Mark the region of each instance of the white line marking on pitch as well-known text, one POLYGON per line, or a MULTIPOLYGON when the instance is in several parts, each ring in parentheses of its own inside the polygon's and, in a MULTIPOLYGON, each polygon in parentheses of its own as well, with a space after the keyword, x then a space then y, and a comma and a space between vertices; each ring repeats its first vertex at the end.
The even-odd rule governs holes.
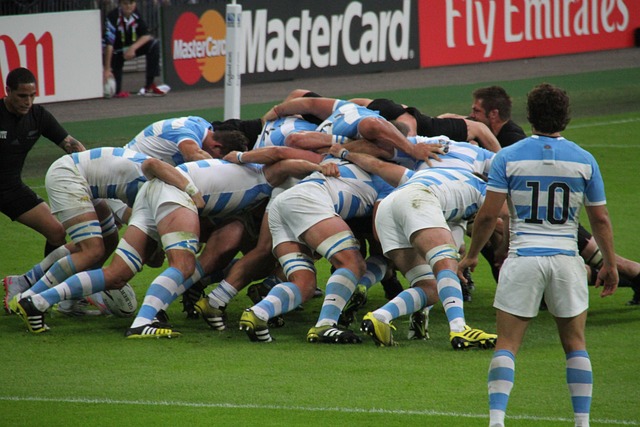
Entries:
MULTIPOLYGON (((224 403, 202 403, 171 401, 120 400, 106 399, 68 398, 27 397, 13 396, 0 396, 0 401, 9 401, 69 403, 120 405, 159 406, 172 406, 202 408, 252 409, 297 411, 310 412, 332 412, 407 415, 443 416, 485 419, 489 417, 484 414, 471 414, 425 410, 421 411, 415 410, 399 410, 332 407, 308 407, 273 405, 240 404, 224 403)), ((507 419, 516 419, 545 422, 573 422, 573 419, 556 417, 543 417, 523 415, 507 415, 507 419)), ((638 426, 638 422, 625 420, 591 419, 591 423, 638 426)))
POLYGON ((640 121, 640 118, 631 118, 627 119, 614 120, 603 122, 587 123, 583 124, 571 125, 568 126, 568 130, 575 129, 594 127, 603 126, 607 126, 617 124, 625 124, 640 121))

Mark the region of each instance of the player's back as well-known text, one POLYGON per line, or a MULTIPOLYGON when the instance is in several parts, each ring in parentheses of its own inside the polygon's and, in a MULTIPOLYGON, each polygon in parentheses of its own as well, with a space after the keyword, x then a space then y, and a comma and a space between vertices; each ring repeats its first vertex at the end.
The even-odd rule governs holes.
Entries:
POLYGON ((370 117, 379 118, 385 120, 376 112, 351 102, 342 100, 336 100, 333 113, 317 127, 317 131, 333 135, 340 135, 352 139, 356 139, 358 135, 358 125, 362 119, 370 117))
POLYGON ((202 118, 195 116, 173 118, 155 122, 145 128, 124 147, 162 160, 173 165, 183 164, 185 160, 179 149, 179 144, 185 140, 194 140, 202 149, 202 142, 206 135, 207 131, 211 128, 211 124, 202 118))
POLYGON ((496 155, 489 179, 489 190, 504 192, 508 190, 510 210, 512 214, 510 251, 515 252, 520 255, 551 255, 560 254, 575 255, 577 251, 576 236, 580 211, 584 203, 595 204, 605 204, 604 188, 597 163, 592 155, 575 144, 563 138, 554 138, 535 135, 502 150, 496 155))
POLYGON ((406 138, 413 144, 443 144, 446 153, 439 155, 441 161, 431 160, 431 167, 424 160, 417 160, 405 153, 399 150, 395 150, 394 156, 391 160, 409 169, 420 170, 431 168, 452 168, 463 169, 485 175, 489 173, 491 162, 495 153, 478 146, 465 142, 454 141, 444 136, 432 137, 416 136, 406 138))
POLYGON ((104 198, 119 199, 126 203, 132 205, 139 188, 147 180, 142 171, 142 163, 150 157, 124 148, 112 147, 104 147, 71 154, 77 169, 89 185, 94 198, 104 198))
POLYGON ((272 187, 266 180, 263 170, 263 165, 253 164, 239 165, 216 159, 210 159, 184 163, 176 168, 189 176, 195 185, 201 192, 206 203, 205 207, 200 212, 200 216, 224 217, 235 213, 253 206, 271 195, 272 187))
POLYGON ((439 199, 445 219, 449 222, 455 222, 471 218, 477 211, 484 201, 486 190, 486 183, 471 172, 464 169, 433 168, 415 172, 400 188, 411 185, 420 185, 425 187, 439 199))
POLYGON ((293 133, 304 131, 315 131, 316 125, 301 118, 293 116, 278 118, 277 120, 266 122, 260 135, 253 148, 254 149, 273 146, 284 146, 286 137, 293 133))
POLYGON ((331 157, 329 157, 322 162, 327 162, 339 164, 340 177, 325 177, 321 172, 315 172, 303 179, 299 185, 313 183, 324 186, 331 196, 337 213, 344 219, 369 215, 377 198, 379 185, 383 182, 380 180, 375 180, 373 176, 366 172, 356 165, 347 161, 331 157))

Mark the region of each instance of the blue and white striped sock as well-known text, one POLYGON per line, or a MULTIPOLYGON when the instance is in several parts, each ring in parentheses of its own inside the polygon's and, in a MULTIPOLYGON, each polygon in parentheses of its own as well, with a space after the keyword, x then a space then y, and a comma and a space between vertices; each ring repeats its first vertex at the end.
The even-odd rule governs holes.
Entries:
POLYGON ((498 350, 494 352, 490 365, 488 376, 488 390, 489 398, 490 420, 489 425, 492 427, 503 427, 509 396, 514 383, 515 357, 509 350, 498 350))
POLYGON ((586 350, 580 350, 571 352, 566 354, 566 379, 571 397, 575 421, 575 426, 589 426, 589 416, 592 397, 593 379, 592 367, 589 356, 586 350))
POLYGON ((28 281, 30 285, 34 284, 43 277, 47 270, 57 261, 64 257, 70 255, 70 251, 64 245, 57 248, 50 253, 39 263, 32 267, 32 269, 25 273, 25 277, 28 281))
POLYGON ((454 271, 445 269, 436 274, 438 295, 442 304, 452 332, 463 332, 466 324, 464 316, 462 292, 459 279, 457 275, 454 271))
POLYGON ((195 283, 199 281, 205 274, 205 273, 199 261, 196 259, 195 269, 193 274, 187 279, 183 283, 179 284, 175 297, 176 299, 181 295, 195 283))
POLYGON ((413 313, 425 307, 427 303, 427 297, 422 288, 416 287, 414 288, 406 289, 384 305, 372 313, 377 319, 386 323, 401 316, 413 313))
POLYGON ((291 311, 302 303, 302 296, 297 286, 291 282, 283 282, 273 287, 269 293, 263 300, 256 304, 251 308, 255 315, 262 320, 266 321, 278 315, 291 311))
POLYGON ((216 288, 208 294, 209 303, 212 307, 217 308, 224 307, 237 295, 238 291, 230 284, 226 280, 222 280, 216 288))
POLYGON ((158 311, 173 300, 179 286, 184 280, 182 273, 177 269, 173 267, 169 267, 153 280, 147 291, 141 307, 131 326, 133 328, 151 324, 158 311))
POLYGON ((71 258, 71 254, 56 261, 40 280, 37 281, 30 289, 23 293, 22 297, 25 297, 40 293, 57 285, 73 275, 77 273, 75 266, 71 258))
POLYGON ((48 289, 41 293, 32 296, 32 301, 38 310, 45 311, 55 304, 63 300, 67 300, 76 299, 105 290, 105 279, 102 269, 77 273, 53 288, 48 289))
POLYGON ((383 256, 375 255, 369 257, 365 260, 366 264, 366 270, 364 275, 360 279, 358 283, 364 285, 368 289, 375 284, 381 281, 386 273, 387 269, 387 263, 383 256))
POLYGON ((340 314, 353 293, 357 284, 358 280, 355 274, 350 270, 346 268, 339 268, 332 274, 328 280, 325 291, 325 296, 317 322, 315 327, 337 324, 340 314))

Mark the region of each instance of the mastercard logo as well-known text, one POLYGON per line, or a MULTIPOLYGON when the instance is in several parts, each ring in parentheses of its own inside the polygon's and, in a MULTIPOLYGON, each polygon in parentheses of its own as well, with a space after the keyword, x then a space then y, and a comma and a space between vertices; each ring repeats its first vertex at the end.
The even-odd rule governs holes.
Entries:
POLYGON ((172 36, 172 56, 174 67, 178 76, 185 84, 192 85, 198 82, 202 76, 206 81, 213 83, 220 81, 223 77, 225 72, 225 60, 226 48, 225 44, 226 26, 225 20, 217 11, 208 10, 200 17, 191 12, 186 12, 181 15, 176 22, 172 36))

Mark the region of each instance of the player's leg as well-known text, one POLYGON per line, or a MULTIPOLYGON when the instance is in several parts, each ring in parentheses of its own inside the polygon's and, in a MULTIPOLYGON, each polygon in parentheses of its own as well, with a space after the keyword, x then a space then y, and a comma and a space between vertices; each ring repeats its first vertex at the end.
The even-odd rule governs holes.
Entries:
POLYGON ((412 248, 391 250, 387 255, 405 276, 411 285, 410 289, 405 289, 380 308, 365 315, 361 325, 361 330, 372 337, 377 345, 384 346, 396 345, 392 333, 393 327, 391 322, 398 317, 414 313, 426 307, 427 301, 431 304, 437 300, 437 294, 434 286, 427 288, 423 285, 429 278, 433 279, 431 269, 423 258, 412 248), (429 297, 425 288, 433 291, 429 297), (435 299, 432 303, 431 299, 435 299))
MULTIPOLYGON (((204 249, 198 257, 198 262, 203 273, 218 271, 229 265, 241 247, 245 230, 243 223, 236 219, 211 232, 204 249)), ((198 300, 193 307, 196 313, 200 314, 206 323, 215 330, 224 330, 226 326, 226 320, 225 309, 228 303, 237 295, 238 291, 223 280, 209 295, 198 300)), ((181 288, 189 289, 191 284, 196 280, 197 271, 191 278, 187 279, 181 288)))
POLYGON ((57 285, 37 294, 21 298, 16 305, 16 312, 20 313, 30 331, 36 333, 42 332, 48 329, 44 323, 44 316, 46 311, 55 304, 70 299, 75 299, 94 294, 109 289, 118 289, 125 285, 142 267, 144 250, 147 236, 135 227, 129 227, 115 252, 112 262, 107 268, 80 272, 68 278, 57 285))
POLYGON ((488 387, 490 420, 489 425, 496 427, 503 427, 509 397, 514 383, 515 359, 530 320, 529 318, 519 317, 498 309, 496 318, 498 338, 489 368, 488 379, 488 387))
POLYGON ((360 244, 349 227, 342 218, 336 216, 321 221, 310 228, 302 235, 302 239, 319 254, 329 261, 335 269, 328 280, 325 289, 325 296, 318 319, 314 327, 310 329, 306 339, 310 342, 341 343, 357 343, 361 342, 359 337, 349 330, 338 328, 337 323, 343 309, 353 293, 360 278, 365 272, 365 263, 360 250, 360 244))
POLYGON ((45 202, 41 202, 29 210, 17 217, 16 221, 33 229, 45 237, 48 247, 52 248, 44 255, 46 255, 56 248, 65 244, 66 232, 62 224, 53 216, 49 207, 45 202))
POLYGON ((287 281, 276 285, 269 292, 266 297, 245 311, 242 315, 240 321, 240 329, 245 330, 248 336, 252 341, 269 342, 273 340, 269 332, 268 323, 269 319, 291 311, 304 302, 312 298, 316 285, 316 271, 310 251, 306 246, 296 242, 281 242, 274 248, 274 252, 283 268, 287 281))
POLYGON ((592 397, 593 379, 592 367, 586 347, 585 338, 585 328, 587 315, 586 311, 579 315, 571 318, 555 318, 561 340, 566 356, 566 378, 571 398, 576 426, 585 426, 589 425, 589 416, 592 397))
POLYGON ((65 228, 77 250, 55 262, 44 275, 41 279, 36 282, 30 289, 23 293, 21 297, 25 297, 40 293, 58 284, 67 278, 79 272, 95 266, 103 259, 105 251, 100 223, 97 215, 94 210, 73 217, 63 222, 65 228))
POLYGON ((161 218, 157 225, 157 229, 168 261, 169 267, 153 280, 148 289, 139 311, 126 334, 127 338, 166 337, 180 336, 180 333, 169 328, 157 328, 153 325, 154 319, 159 311, 173 302, 178 296, 178 290, 186 278, 190 277, 194 273, 196 266, 196 255, 199 244, 199 223, 197 211, 192 207, 182 207, 177 202, 172 206, 168 203, 157 203, 156 217, 161 218))

